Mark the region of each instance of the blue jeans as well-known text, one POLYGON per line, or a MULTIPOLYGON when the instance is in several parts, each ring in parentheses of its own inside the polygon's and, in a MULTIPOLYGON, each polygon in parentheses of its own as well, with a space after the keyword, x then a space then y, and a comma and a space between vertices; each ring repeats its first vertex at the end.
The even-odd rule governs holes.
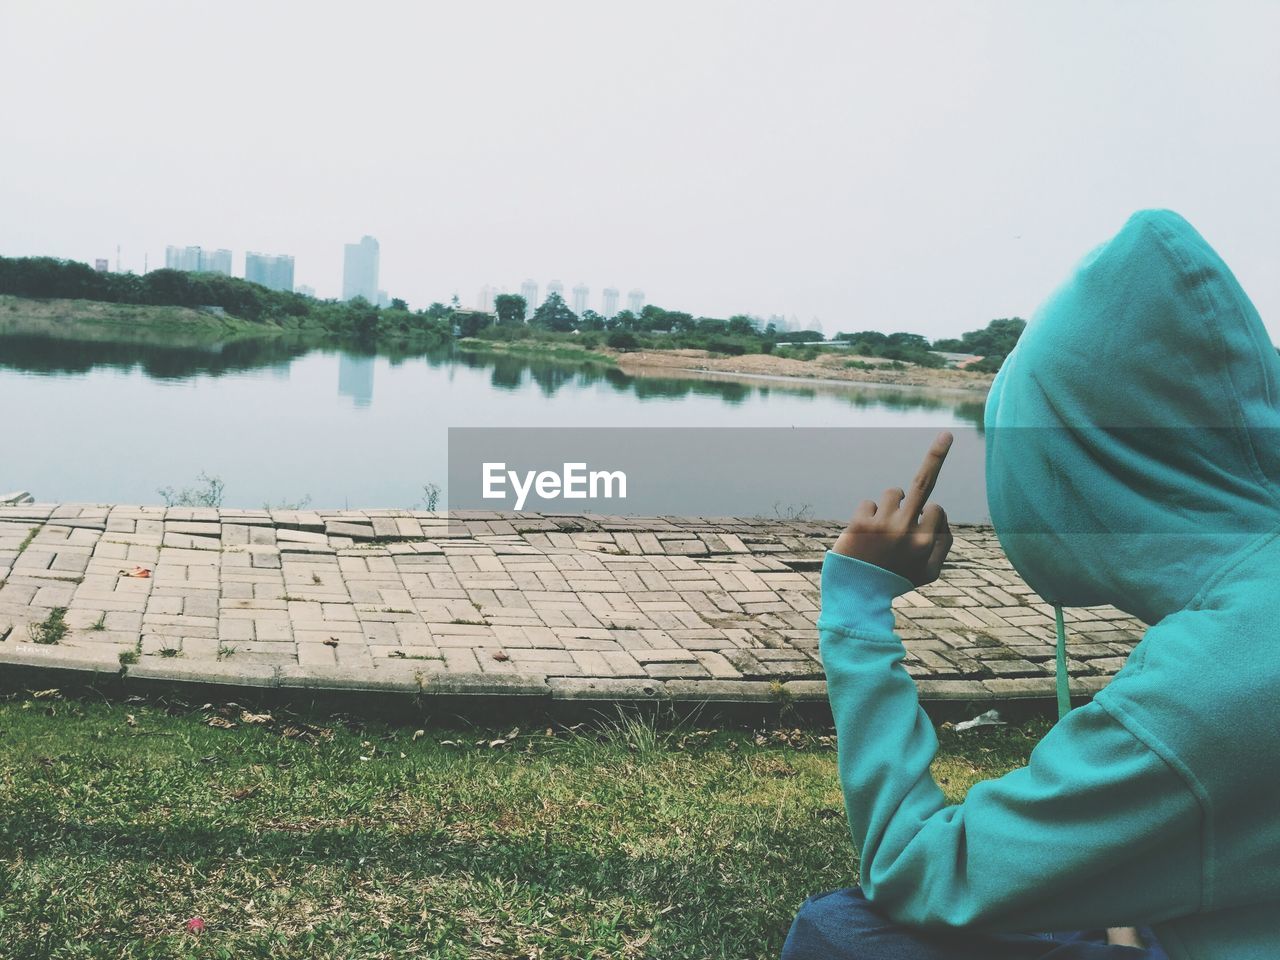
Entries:
POLYGON ((806 901, 796 917, 782 951, 782 960, 1169 960, 1163 949, 1157 944, 1150 930, 1139 930, 1147 949, 1107 945, 1105 930, 1052 934, 980 934, 958 931, 939 933, 905 927, 881 915, 856 887, 817 895, 806 901))

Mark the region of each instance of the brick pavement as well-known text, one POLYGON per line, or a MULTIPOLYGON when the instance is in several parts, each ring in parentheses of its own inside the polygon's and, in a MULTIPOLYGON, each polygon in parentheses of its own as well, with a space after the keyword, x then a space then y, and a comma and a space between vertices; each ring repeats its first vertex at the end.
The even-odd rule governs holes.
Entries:
MULTIPOLYGON (((466 512, 449 515, 400 511, 290 511, 32 504, 0 507, 0 664, 42 665, 146 679, 204 681, 266 687, 496 695, 575 700, 775 701, 820 699, 826 695, 817 647, 818 573, 823 553, 840 528, 837 523, 739 518, 634 518, 466 512), (68 629, 55 645, 35 643, 32 630, 62 607, 68 629), (137 565, 153 571, 147 580, 122 575, 137 565)), ((1053 614, 1013 572, 989 527, 961 526, 942 580, 901 597, 894 607, 910 671, 926 700, 978 701, 1053 695, 1053 614)), ((1070 673, 1078 694, 1096 693, 1121 666, 1144 628, 1112 608, 1067 610, 1070 673)))

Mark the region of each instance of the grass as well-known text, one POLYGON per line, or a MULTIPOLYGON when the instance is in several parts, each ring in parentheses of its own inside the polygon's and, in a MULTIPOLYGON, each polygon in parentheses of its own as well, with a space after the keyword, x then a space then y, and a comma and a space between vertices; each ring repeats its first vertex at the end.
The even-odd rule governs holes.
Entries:
MULTIPOLYGON (((855 869, 836 780, 833 738, 806 731, 737 732, 670 729, 634 718, 567 729, 409 729, 371 722, 251 713, 240 707, 61 699, 51 690, 0 702, 0 919, 6 956, 30 958, 525 958, 776 958, 792 914, 807 894, 853 883, 855 869), (185 931, 194 916, 207 926, 201 935, 185 931)), ((945 731, 935 773, 952 800, 976 781, 1023 763, 1042 726, 959 736, 945 731)))
POLYGON ((503 341, 475 338, 464 338, 456 342, 457 348, 465 352, 503 354, 524 358, 562 361, 576 363, 587 363, 604 366, 616 366, 617 360, 612 356, 582 347, 561 342, 536 339, 503 341))
POLYGON ((67 607, 57 607, 52 609, 44 621, 29 624, 28 629, 31 640, 36 644, 49 645, 56 644, 65 637, 69 629, 65 621, 67 607))

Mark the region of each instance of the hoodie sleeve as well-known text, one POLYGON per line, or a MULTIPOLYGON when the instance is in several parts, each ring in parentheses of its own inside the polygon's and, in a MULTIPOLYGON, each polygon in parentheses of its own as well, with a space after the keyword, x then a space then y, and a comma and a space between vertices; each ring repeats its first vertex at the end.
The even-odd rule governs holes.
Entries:
POLYGON ((905 649, 893 630, 892 598, 913 588, 908 581, 884 569, 829 552, 822 571, 821 651, 838 738, 839 771, 865 895, 884 912, 902 923, 999 931, 1034 931, 1157 922, 1196 911, 1202 903, 1201 813, 1194 796, 1177 773, 1096 702, 1073 711, 1036 746, 1028 765, 1003 777, 974 785, 964 803, 948 806, 929 769, 939 746, 931 723, 919 704, 914 683, 902 665, 905 649))

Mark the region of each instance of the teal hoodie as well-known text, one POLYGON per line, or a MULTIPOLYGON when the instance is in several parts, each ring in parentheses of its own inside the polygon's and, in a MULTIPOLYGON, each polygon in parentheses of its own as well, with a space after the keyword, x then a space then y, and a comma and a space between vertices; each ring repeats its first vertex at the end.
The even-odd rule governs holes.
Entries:
POLYGON ((1186 221, 1169 211, 1136 213, 1114 238, 1091 253, 1031 321, 992 385, 986 412, 988 501, 994 525, 1013 566, 1044 599, 1069 606, 1112 604, 1150 625, 1124 667, 1094 701, 1067 714, 1036 747, 1026 768, 974 786, 962 804, 948 806, 929 769, 938 743, 903 664, 889 603, 912 584, 880 568, 829 552, 822 572, 821 648, 839 743, 839 769, 865 893, 881 909, 906 924, 999 931, 1037 931, 1151 924, 1173 960, 1276 960, 1280 950, 1280 363, 1256 312, 1225 264, 1186 221))

